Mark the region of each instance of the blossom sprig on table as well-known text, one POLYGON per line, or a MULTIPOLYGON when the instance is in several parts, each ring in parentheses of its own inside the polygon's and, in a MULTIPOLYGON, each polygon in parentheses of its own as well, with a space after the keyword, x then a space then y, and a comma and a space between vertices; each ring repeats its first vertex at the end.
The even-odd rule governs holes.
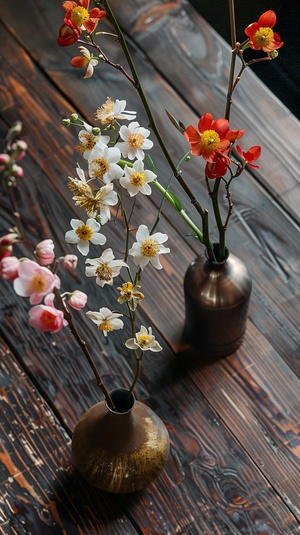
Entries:
MULTIPOLYGON (((99 129, 93 128, 74 114, 65 124, 77 123, 80 127, 77 148, 88 168, 83 170, 77 163, 76 177, 69 177, 69 185, 75 205, 86 211, 87 218, 70 220, 72 229, 65 233, 66 242, 74 245, 82 256, 88 257, 91 247, 101 247, 101 252, 95 257, 86 258, 86 277, 95 277, 95 284, 102 288, 114 285, 114 279, 120 276, 121 269, 126 269, 128 280, 116 288, 114 300, 119 307, 127 306, 127 313, 101 306, 98 311, 88 311, 86 315, 106 337, 123 328, 125 317, 131 321, 131 338, 124 341, 125 346, 133 351, 136 363, 136 371, 128 394, 133 391, 140 375, 142 358, 146 350, 157 352, 163 350, 152 333, 152 327, 147 328, 141 325, 139 331, 136 327, 136 310, 144 296, 139 283, 143 269, 150 263, 157 269, 163 269, 158 256, 170 252, 163 244, 168 239, 168 235, 153 231, 159 219, 150 231, 143 223, 136 229, 130 227, 136 195, 148 196, 152 193, 149 183, 157 178, 153 172, 144 168, 145 151, 154 145, 148 138, 150 132, 134 120, 117 137, 124 140, 116 143, 114 139, 117 121, 135 118, 135 113, 125 111, 126 101, 108 101, 97 111, 112 136, 102 135, 99 129), (111 208, 116 206, 121 212, 125 224, 126 238, 123 246, 123 258, 116 258, 112 247, 104 248, 108 237, 102 232, 112 220, 111 208), (126 200, 130 202, 129 213, 126 213, 126 200), (130 160, 120 159, 126 155, 130 160), (119 183, 116 191, 114 183, 119 183), (136 232, 136 242, 132 238, 136 232)), ((61 266, 68 270, 75 270, 78 260, 77 256, 69 254, 56 259, 53 240, 47 238, 37 244, 31 258, 19 258, 12 256, 13 244, 24 240, 25 235, 21 222, 21 216, 17 216, 18 227, 0 239, 0 277, 12 282, 16 294, 29 300, 31 307, 28 312, 29 324, 43 332, 55 333, 68 325, 85 354, 110 406, 112 402, 86 345, 75 327, 70 309, 81 310, 87 305, 88 296, 79 290, 61 292, 61 281, 57 273, 61 266)), ((10 189, 15 186, 15 173, 19 178, 23 175, 15 166, 15 160, 19 159, 20 149, 28 148, 20 140, 13 144, 19 150, 9 152, 10 144, 6 141, 6 150, 2 156, 2 173, 17 215, 16 204, 10 189)), ((11 131, 9 139, 21 131, 19 126, 11 131)))

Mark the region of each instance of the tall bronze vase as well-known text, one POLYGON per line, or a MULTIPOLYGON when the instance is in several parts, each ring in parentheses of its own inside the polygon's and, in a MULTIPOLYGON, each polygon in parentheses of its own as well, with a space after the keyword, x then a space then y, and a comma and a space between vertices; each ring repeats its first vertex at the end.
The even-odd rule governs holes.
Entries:
POLYGON ((115 493, 128 493, 142 489, 156 478, 162 470, 169 453, 169 436, 166 427, 157 415, 146 405, 136 400, 132 394, 127 406, 128 396, 128 391, 124 389, 118 389, 111 392, 111 397, 118 412, 110 410, 104 400, 89 409, 81 418, 77 424, 72 437, 72 453, 75 466, 84 479, 94 486, 104 491, 115 493), (126 412, 123 411, 126 404, 126 412))
POLYGON ((235 256, 227 251, 224 261, 216 262, 209 260, 205 254, 198 257, 190 264, 184 277, 185 314, 184 339, 203 356, 216 358, 228 355, 237 350, 241 345, 246 328, 247 315, 252 285, 249 273, 243 262, 235 256))

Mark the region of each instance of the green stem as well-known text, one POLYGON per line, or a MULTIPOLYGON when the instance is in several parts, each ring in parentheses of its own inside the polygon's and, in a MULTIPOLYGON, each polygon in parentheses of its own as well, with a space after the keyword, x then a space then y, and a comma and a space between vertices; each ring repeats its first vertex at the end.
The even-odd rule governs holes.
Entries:
MULTIPOLYGON (((201 217, 204 226, 207 226, 207 212, 202 207, 182 177, 168 151, 163 140, 155 122, 153 115, 145 95, 142 87, 133 61, 126 42, 120 27, 115 17, 109 4, 108 0, 103 0, 103 5, 114 28, 118 36, 118 39, 121 45, 130 68, 134 82, 134 86, 138 93, 148 118, 149 126, 152 130, 169 165, 175 177, 189 198, 191 202, 201 217)), ((203 243, 209 250, 209 242, 207 242, 207 233, 203 233, 205 241, 203 243)))

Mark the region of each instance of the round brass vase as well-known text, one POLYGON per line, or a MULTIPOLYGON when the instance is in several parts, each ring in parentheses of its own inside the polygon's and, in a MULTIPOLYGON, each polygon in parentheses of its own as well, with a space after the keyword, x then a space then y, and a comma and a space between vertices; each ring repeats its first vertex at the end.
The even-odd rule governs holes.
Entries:
POLYGON ((242 343, 246 327, 247 315, 252 285, 249 273, 243 262, 235 256, 227 252, 224 261, 218 262, 213 262, 204 255, 197 257, 190 265, 185 275, 184 282, 185 305, 186 309, 185 315, 184 338, 189 344, 203 356, 216 358, 228 355, 237 350, 242 343))
POLYGON ((104 491, 115 493, 129 493, 142 489, 159 475, 163 468, 169 452, 169 437, 167 429, 159 417, 148 406, 136 400, 132 394, 131 407, 127 412, 122 412, 124 404, 128 399, 128 391, 124 389, 117 389, 110 394, 119 413, 109 409, 105 401, 101 401, 89 409, 81 418, 77 424, 72 437, 72 453, 75 466, 84 479, 94 486, 104 491))

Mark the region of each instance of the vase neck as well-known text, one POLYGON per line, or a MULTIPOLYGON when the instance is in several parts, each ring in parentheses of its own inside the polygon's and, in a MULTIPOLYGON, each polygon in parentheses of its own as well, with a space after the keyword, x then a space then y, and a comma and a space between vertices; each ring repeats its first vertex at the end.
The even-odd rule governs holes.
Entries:
POLYGON ((216 260, 212 260, 209 256, 207 250, 205 250, 205 255, 208 261, 212 264, 221 265, 219 264, 224 264, 227 260, 229 256, 229 251, 227 247, 225 247, 225 256, 222 258, 220 258, 220 250, 219 243, 213 243, 213 249, 216 260))

